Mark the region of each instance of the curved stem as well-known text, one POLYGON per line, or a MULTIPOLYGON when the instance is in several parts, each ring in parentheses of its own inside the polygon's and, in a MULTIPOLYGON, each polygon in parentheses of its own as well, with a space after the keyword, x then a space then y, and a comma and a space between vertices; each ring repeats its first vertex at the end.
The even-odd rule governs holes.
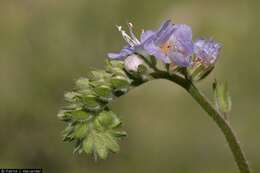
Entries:
MULTIPOLYGON (((183 77, 176 74, 169 74, 168 72, 155 69, 157 70, 155 72, 150 74, 154 79, 166 79, 179 85, 185 89, 198 103, 208 114, 211 117, 221 130, 225 137, 231 150, 234 157, 234 159, 240 171, 240 173, 251 173, 251 171, 248 162, 242 149, 240 145, 240 143, 228 121, 226 120, 224 115, 223 115, 215 109, 215 108, 210 102, 196 87, 189 79, 183 77)), ((146 82, 140 81, 136 86, 140 85, 146 82)))
POLYGON ((249 167, 249 165, 244 153, 240 145, 240 143, 235 134, 228 121, 226 120, 225 120, 224 116, 220 114, 208 100, 194 85, 192 82, 189 82, 187 86, 186 84, 184 87, 190 94, 199 104, 208 114, 216 123, 223 133, 228 143, 233 155, 238 167, 240 171, 240 173, 250 173, 251 171, 249 167))

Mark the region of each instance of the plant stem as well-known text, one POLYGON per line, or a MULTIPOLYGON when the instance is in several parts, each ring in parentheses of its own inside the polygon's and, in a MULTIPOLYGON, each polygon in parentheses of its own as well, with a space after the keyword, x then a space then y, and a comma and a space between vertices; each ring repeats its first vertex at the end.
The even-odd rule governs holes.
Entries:
MULTIPOLYGON (((217 111, 213 105, 210 102, 196 87, 188 78, 185 78, 176 74, 170 74, 167 72, 156 69, 155 72, 150 74, 154 79, 166 79, 179 85, 185 89, 198 103, 208 114, 211 117, 221 130, 225 137, 231 150, 234 157, 234 159, 240 171, 240 173, 251 173, 251 171, 248 162, 242 149, 240 145, 240 143, 233 130, 228 120, 224 118, 226 116, 217 111)), ((136 85, 141 85, 145 81, 141 81, 136 85)))
POLYGON ((238 167, 240 171, 240 173, 250 173, 251 171, 249 167, 249 165, 244 153, 241 148, 240 143, 230 125, 230 124, 225 118, 222 114, 220 114, 208 100, 195 86, 192 82, 189 82, 187 86, 186 84, 184 87, 190 94, 199 104, 208 114, 216 123, 223 133, 228 143, 233 155, 238 167))

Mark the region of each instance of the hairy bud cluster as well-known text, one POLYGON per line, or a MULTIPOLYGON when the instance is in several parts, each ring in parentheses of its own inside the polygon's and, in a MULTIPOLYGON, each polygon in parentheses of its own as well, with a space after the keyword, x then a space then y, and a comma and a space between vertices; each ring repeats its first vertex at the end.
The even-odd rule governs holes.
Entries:
POLYGON ((110 110, 107 104, 116 97, 121 95, 130 89, 131 80, 127 75, 123 69, 125 65, 119 61, 108 61, 106 70, 102 71, 92 71, 90 78, 81 78, 76 81, 76 85, 73 91, 65 93, 65 100, 66 104, 58 114, 58 117, 63 121, 67 123, 67 127, 63 132, 63 140, 69 142, 73 142, 75 146, 74 152, 79 154, 83 152, 94 155, 94 157, 103 159, 107 158, 109 152, 119 152, 119 147, 118 142, 122 137, 127 136, 125 132, 120 130, 121 124, 122 124, 117 115, 110 110))

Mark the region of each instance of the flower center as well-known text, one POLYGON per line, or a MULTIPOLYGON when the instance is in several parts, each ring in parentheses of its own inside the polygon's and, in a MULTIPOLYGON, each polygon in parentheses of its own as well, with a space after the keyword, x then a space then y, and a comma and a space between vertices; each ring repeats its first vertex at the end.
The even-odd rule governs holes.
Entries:
POLYGON ((168 41, 160 45, 161 51, 166 54, 168 54, 171 48, 172 48, 172 44, 168 41))

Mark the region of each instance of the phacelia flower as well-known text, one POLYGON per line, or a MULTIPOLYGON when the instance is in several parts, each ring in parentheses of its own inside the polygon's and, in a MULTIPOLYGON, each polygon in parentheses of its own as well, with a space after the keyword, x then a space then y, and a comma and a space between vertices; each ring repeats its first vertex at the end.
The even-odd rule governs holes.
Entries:
POLYGON ((160 29, 152 34, 152 32, 147 30, 144 34, 149 35, 151 36, 144 42, 144 49, 150 54, 161 60, 165 63, 169 63, 173 62, 175 64, 179 66, 186 67, 190 65, 191 63, 191 56, 193 52, 192 33, 192 32, 189 26, 180 24, 174 25, 172 24, 170 20, 166 20, 161 26, 160 29), (149 32, 149 34, 147 33, 146 32, 149 32))
POLYGON ((140 42, 134 34, 132 30, 132 24, 129 24, 130 36, 123 30, 121 26, 118 26, 118 29, 121 33, 124 39, 128 44, 128 45, 123 48, 119 53, 109 53, 108 56, 111 59, 123 59, 130 55, 135 53, 143 55, 152 55, 159 60, 163 61, 165 63, 173 63, 179 66, 186 67, 191 65, 191 56, 193 52, 192 33, 191 29, 189 26, 182 24, 177 24, 175 25, 171 23, 171 20, 165 20, 161 25, 159 29, 155 31, 150 30, 144 31, 141 35, 140 42))
POLYGON ((215 63, 218 58, 220 50, 222 46, 220 43, 218 43, 211 39, 207 39, 201 38, 194 43, 194 51, 196 58, 197 58, 205 65, 211 65, 215 63))

